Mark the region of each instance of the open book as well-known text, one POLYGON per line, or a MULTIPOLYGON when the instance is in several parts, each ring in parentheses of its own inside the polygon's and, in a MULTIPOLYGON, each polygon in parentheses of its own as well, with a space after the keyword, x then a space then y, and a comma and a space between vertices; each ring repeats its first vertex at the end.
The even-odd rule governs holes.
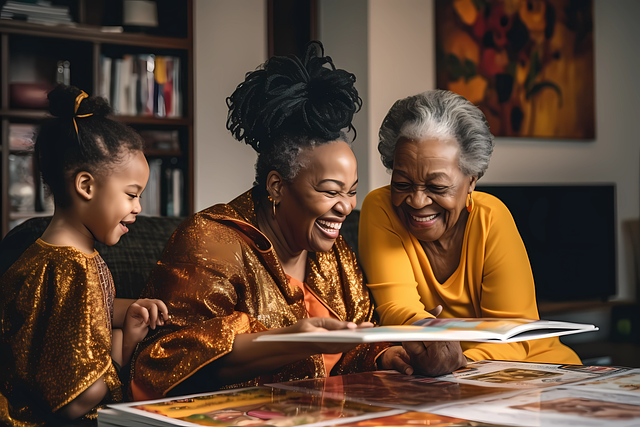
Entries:
POLYGON ((419 325, 389 326, 316 332, 284 334, 267 334, 257 337, 254 341, 309 342, 366 343, 374 342, 439 341, 465 341, 502 343, 523 341, 599 330, 595 325, 543 320, 492 318, 451 318, 449 319, 427 319, 421 320, 419 325))

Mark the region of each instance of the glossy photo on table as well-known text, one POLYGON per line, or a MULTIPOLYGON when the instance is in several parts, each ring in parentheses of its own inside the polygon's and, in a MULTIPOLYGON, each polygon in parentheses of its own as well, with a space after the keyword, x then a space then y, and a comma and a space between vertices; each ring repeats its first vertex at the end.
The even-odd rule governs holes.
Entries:
POLYGON ((254 387, 248 388, 200 394, 142 402, 138 402, 109 405, 109 409, 99 411, 98 426, 122 426, 143 425, 166 426, 235 426, 318 425, 318 423, 333 423, 336 419, 356 421, 376 417, 394 415, 403 412, 386 407, 363 404, 356 402, 323 398, 308 394, 268 387, 254 387))
POLYGON ((640 423, 640 369, 615 367, 494 361, 479 361, 449 375, 433 378, 416 375, 403 375, 394 371, 376 371, 270 384, 265 386, 198 394, 140 402, 113 404, 98 412, 98 426, 240 426, 324 426, 345 425, 354 427, 419 424, 446 426, 554 426, 570 425, 591 426, 601 425, 630 426, 640 423))

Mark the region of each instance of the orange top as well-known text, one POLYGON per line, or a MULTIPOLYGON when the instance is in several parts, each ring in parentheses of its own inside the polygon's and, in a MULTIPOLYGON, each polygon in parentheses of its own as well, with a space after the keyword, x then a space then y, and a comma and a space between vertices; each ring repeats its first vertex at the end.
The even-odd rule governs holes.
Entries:
MULTIPOLYGON (((313 293, 309 291, 304 283, 288 275, 286 275, 289 280, 290 285, 295 286, 301 289, 304 295, 304 301, 309 317, 321 317, 337 319, 337 317, 330 312, 318 299, 313 293)), ((326 371, 329 374, 336 363, 340 360, 342 353, 335 354, 322 354, 324 360, 326 371)))
MULTIPOLYGON (((421 319, 433 316, 426 311, 438 305, 443 305, 442 318, 515 318, 538 319, 534 281, 526 250, 509 210, 500 200, 490 194, 473 191, 474 207, 468 218, 465 230, 461 258, 457 270, 443 283, 439 283, 432 269, 431 264, 421 244, 406 228, 392 206, 390 185, 370 192, 363 203, 360 220, 359 239, 360 259, 376 304, 382 325, 409 324, 421 319)), ((580 364, 580 359, 556 337, 508 344, 461 343, 465 356, 477 361, 485 359, 574 364, 580 364)))

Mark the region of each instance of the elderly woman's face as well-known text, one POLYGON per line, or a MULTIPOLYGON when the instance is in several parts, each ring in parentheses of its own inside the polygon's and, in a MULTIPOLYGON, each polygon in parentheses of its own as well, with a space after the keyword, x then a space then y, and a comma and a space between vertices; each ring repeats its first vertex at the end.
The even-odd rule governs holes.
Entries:
POLYGON ((277 211, 276 218, 291 250, 296 251, 307 250, 313 252, 324 252, 330 250, 339 234, 340 229, 347 215, 356 207, 357 167, 356 159, 350 147, 344 141, 335 141, 304 150, 298 157, 303 166, 292 181, 284 184, 281 199, 277 211))
POLYGON ((436 139, 426 138, 421 140, 400 139, 396 147, 391 183, 391 192, 392 202, 399 216, 407 228, 420 241, 436 241, 444 237, 454 229, 466 205, 467 194, 475 188, 476 178, 467 176, 458 168, 459 146, 454 138, 436 139))

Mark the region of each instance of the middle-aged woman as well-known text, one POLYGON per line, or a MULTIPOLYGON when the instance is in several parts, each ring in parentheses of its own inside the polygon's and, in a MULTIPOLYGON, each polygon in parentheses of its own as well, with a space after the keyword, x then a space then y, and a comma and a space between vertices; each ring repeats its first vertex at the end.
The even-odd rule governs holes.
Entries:
MULTIPOLYGON (((384 165, 391 173, 391 185, 372 191, 364 201, 360 218, 359 251, 363 268, 383 325, 410 324, 431 316, 425 309, 439 305, 443 307, 442 318, 474 318, 489 317, 538 319, 533 277, 525 248, 511 215, 505 205, 493 196, 474 190, 477 181, 487 170, 494 144, 486 119, 480 110, 464 98, 449 91, 433 90, 399 100, 391 107, 380 128, 378 149, 384 165)), ((423 365, 446 370, 448 366, 457 364, 457 356, 463 353, 468 360, 476 361, 485 359, 580 364, 578 356, 555 337, 509 344, 464 343, 412 343, 404 346, 413 359, 424 361, 423 365)))
POLYGON ((302 61, 295 57, 273 57, 261 68, 248 74, 228 100, 229 112, 227 126, 238 140, 244 140, 258 152, 255 187, 229 203, 212 206, 190 217, 175 231, 143 294, 161 296, 171 315, 171 323, 143 342, 134 362, 131 391, 135 400, 154 397, 298 379, 322 377, 383 368, 413 373, 407 353, 401 346, 316 343, 266 343, 253 341, 259 334, 295 332, 372 326, 373 307, 353 252, 339 234, 342 223, 356 205, 357 171, 356 160, 343 130, 352 130, 352 116, 361 106, 353 74, 336 68, 329 57, 324 57, 321 44, 312 43, 302 61))

